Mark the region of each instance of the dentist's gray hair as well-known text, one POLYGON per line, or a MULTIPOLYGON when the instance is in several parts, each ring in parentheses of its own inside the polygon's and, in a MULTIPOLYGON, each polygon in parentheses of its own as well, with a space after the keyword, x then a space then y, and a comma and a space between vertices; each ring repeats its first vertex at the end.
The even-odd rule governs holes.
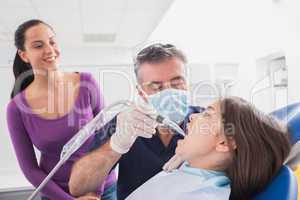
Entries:
POLYGON ((139 82, 139 78, 138 73, 140 68, 143 63, 157 63, 165 61, 169 59, 176 58, 180 59, 186 65, 187 61, 186 57, 183 52, 171 44, 167 44, 155 43, 142 49, 137 55, 134 61, 134 71, 137 79, 139 82))

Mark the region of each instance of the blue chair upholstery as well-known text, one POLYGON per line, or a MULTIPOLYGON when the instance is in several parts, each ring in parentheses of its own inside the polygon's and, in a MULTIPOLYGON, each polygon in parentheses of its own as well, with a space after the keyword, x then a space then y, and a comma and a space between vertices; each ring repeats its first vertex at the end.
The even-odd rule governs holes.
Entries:
POLYGON ((287 122, 287 125, 289 129, 291 142, 294 144, 300 140, 300 103, 295 103, 282 108, 272 112, 271 115, 282 121, 287 122))
MULTIPOLYGON (((297 200, 298 196, 298 187, 297 180, 293 172, 287 166, 283 166, 279 173, 275 178, 268 186, 264 191, 256 195, 252 200, 297 200)), ((295 103, 274 111, 270 114, 280 120, 286 122, 289 129, 290 137, 292 144, 294 144, 300 140, 300 103, 295 103)))
POLYGON ((279 173, 272 182, 265 190, 254 197, 253 200, 297 200, 298 196, 298 191, 297 181, 295 176, 292 171, 288 167, 284 166, 283 166, 279 173))

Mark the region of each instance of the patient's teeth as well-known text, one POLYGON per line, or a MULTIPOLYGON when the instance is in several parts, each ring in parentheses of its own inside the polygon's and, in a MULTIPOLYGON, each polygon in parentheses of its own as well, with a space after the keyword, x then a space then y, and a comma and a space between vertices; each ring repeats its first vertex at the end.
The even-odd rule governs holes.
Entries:
POLYGON ((55 59, 54 55, 53 57, 46 58, 45 61, 47 62, 51 62, 55 60, 55 59))

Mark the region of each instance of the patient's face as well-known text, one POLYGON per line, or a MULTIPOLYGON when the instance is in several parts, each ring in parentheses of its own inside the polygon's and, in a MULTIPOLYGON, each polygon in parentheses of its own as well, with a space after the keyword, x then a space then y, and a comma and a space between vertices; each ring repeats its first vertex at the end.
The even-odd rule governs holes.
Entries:
POLYGON ((222 126, 220 107, 220 102, 216 102, 211 105, 207 107, 206 111, 199 113, 190 115, 190 122, 188 125, 188 133, 183 140, 179 141, 176 149, 176 153, 181 156, 186 160, 196 158, 200 158, 215 150, 218 140, 218 136, 220 135, 222 126))

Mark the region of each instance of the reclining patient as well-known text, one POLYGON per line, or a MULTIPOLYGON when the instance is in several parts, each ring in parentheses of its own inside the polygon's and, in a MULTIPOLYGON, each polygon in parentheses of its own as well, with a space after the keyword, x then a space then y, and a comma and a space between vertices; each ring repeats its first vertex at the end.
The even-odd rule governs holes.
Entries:
POLYGON ((162 172, 155 176, 132 193, 127 200, 201 200, 248 200, 255 194, 261 191, 274 177, 282 166, 290 150, 290 145, 287 134, 287 130, 271 117, 260 112, 254 108, 246 101, 237 97, 230 97, 217 101, 210 106, 202 113, 191 115, 188 127, 188 134, 183 140, 179 141, 176 150, 176 155, 187 161, 177 170, 175 170, 170 173, 162 172))

